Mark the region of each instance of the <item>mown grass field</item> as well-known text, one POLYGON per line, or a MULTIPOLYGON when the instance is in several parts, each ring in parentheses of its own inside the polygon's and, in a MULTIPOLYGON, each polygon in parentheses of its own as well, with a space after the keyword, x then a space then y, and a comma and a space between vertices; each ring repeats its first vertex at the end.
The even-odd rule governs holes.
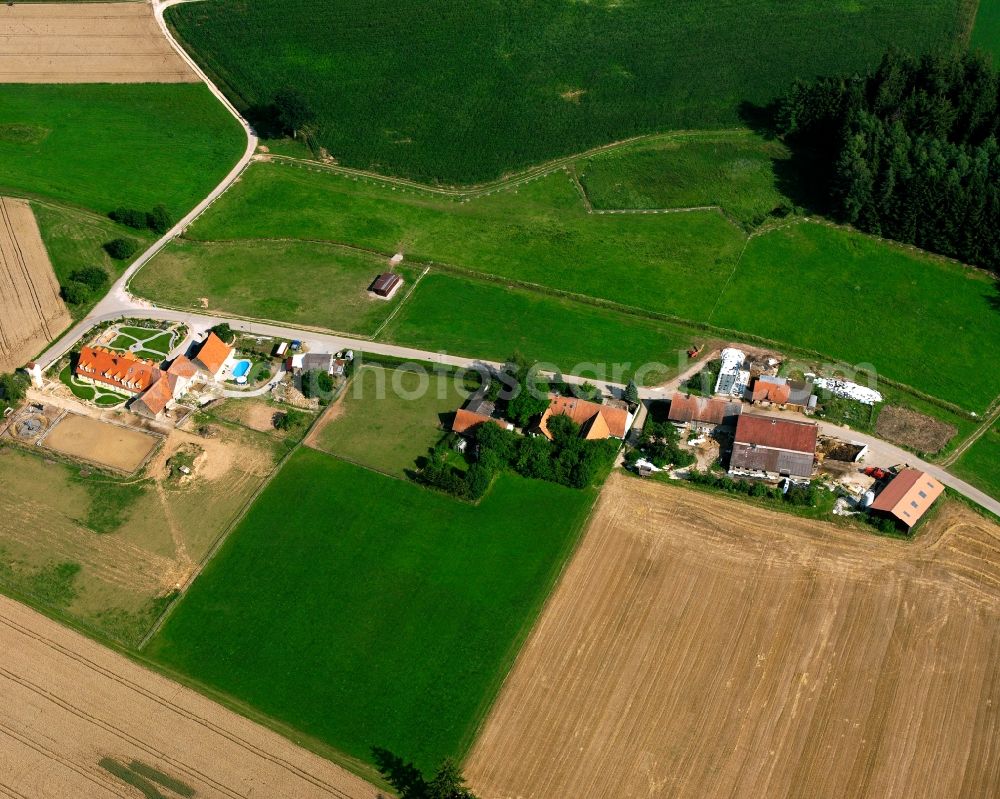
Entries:
MULTIPOLYGON (((291 166, 257 165, 191 228, 190 236, 203 239, 320 238, 457 266, 507 279, 583 295, 746 334, 763 336, 790 346, 819 352, 833 360, 872 364, 880 374, 971 410, 982 411, 1000 391, 1000 373, 992 369, 968 369, 968 363, 992 363, 1000 346, 1000 318, 996 285, 979 273, 850 231, 801 222, 751 239, 716 211, 660 215, 587 215, 578 192, 564 172, 463 202, 291 166)), ((450 332, 431 318, 426 331, 418 331, 415 311, 406 306, 386 333, 402 344, 407 336, 430 342, 450 332)), ((479 342, 473 303, 466 323, 454 331, 444 349, 461 353, 465 334, 479 342)), ((452 319, 463 310, 446 306, 460 298, 455 290, 444 304, 452 319)), ((546 316, 534 317, 538 336, 546 335, 546 316)), ((483 309, 484 324, 496 326, 498 314, 483 309)), ((553 340, 572 336, 572 323, 553 340)), ((606 341, 593 344, 595 351, 608 351, 606 341)), ((413 307, 420 308, 419 286, 413 307)))
POLYGON ((979 0, 979 5, 972 34, 971 43, 974 48, 980 48, 992 54, 994 63, 1000 62, 1000 0, 979 0))
POLYGON ((141 270, 129 285, 135 293, 174 307, 205 309, 201 299, 207 299, 209 309, 236 315, 268 319, 364 335, 372 334, 407 293, 421 270, 404 265, 393 269, 402 274, 407 284, 389 301, 369 297, 367 289, 377 275, 389 269, 387 260, 364 252, 318 242, 274 241, 211 242, 175 241, 156 256, 155 265, 141 270))
POLYGON ((833 355, 852 364, 871 363, 878 372, 969 409, 983 410, 1000 391, 1000 370, 978 366, 995 363, 1000 357, 1000 313, 994 305, 1000 297, 994 281, 981 273, 924 256, 857 234, 814 223, 801 223, 752 239, 710 319, 712 323, 753 333, 833 355))
POLYGON ((720 285, 730 273, 745 240, 741 230, 715 211, 658 216, 597 216, 587 214, 573 181, 561 171, 522 186, 462 202, 421 193, 404 192, 373 183, 277 163, 256 165, 187 232, 191 238, 206 240, 265 238, 327 239, 389 253, 400 251, 417 259, 438 261, 478 271, 692 318, 708 315, 720 285))
POLYGON ((660 137, 580 160, 576 167, 581 183, 595 209, 654 209, 696 207, 709 205, 720 206, 747 228, 761 224, 773 210, 789 203, 779 188, 781 169, 790 155, 784 145, 776 140, 768 140, 745 131, 692 137, 660 137))
POLYGON ((408 482, 386 477, 309 449, 301 449, 285 464, 146 649, 145 656, 236 698, 356 758, 371 763, 373 745, 386 748, 426 769, 434 768, 444 756, 463 756, 578 535, 595 495, 504 474, 479 506, 463 503, 408 482))
POLYGON ((1000 423, 995 423, 992 427, 962 455, 950 469, 955 473, 995 498, 1000 499, 1000 423))
POLYGON ((346 0, 334 4, 318 0, 230 0, 173 7, 165 15, 189 50, 243 108, 267 104, 282 86, 299 86, 318 113, 319 143, 344 164, 426 179, 465 183, 497 176, 509 170, 632 135, 668 129, 729 126, 737 122, 741 102, 767 103, 794 79, 852 72, 876 64, 887 44, 918 52, 949 45, 967 30, 976 5, 968 0, 874 0, 864 3, 817 0, 728 0, 712 3, 682 2, 502 3, 497 0, 440 0, 431 6, 388 0, 346 0))
POLYGON ((474 373, 464 380, 449 374, 436 375, 368 366, 360 369, 342 398, 322 422, 310 443, 322 450, 400 477, 416 469, 417 463, 442 436, 454 413, 482 383, 474 373))
POLYGON ((188 211, 222 179, 242 153, 245 142, 240 126, 202 84, 72 85, 7 85, 3 86, 3 102, 0 106, 0 192, 14 195, 43 196, 85 207, 103 214, 120 205, 147 209, 162 202, 177 219, 188 211))
POLYGON ((502 361, 516 349, 531 358, 550 363, 567 372, 622 382, 632 378, 636 370, 651 364, 657 364, 642 371, 644 384, 652 385, 672 376, 687 365, 686 349, 706 337, 681 326, 630 315, 536 292, 434 271, 423 279, 410 299, 380 334, 379 339, 429 350, 502 361), (620 378, 614 378, 615 364, 621 364, 620 378))
MULTIPOLYGON (((103 248, 104 244, 116 238, 130 238, 138 244, 138 255, 153 241, 153 235, 146 231, 137 231, 118 224, 103 216, 82 209, 47 203, 33 202, 32 206, 42 238, 58 281, 65 284, 74 271, 92 266, 100 266, 108 273, 110 282, 116 280, 133 259, 119 261, 111 258, 103 248)), ((91 301, 80 305, 68 307, 74 318, 82 318, 99 299, 96 295, 91 301)))

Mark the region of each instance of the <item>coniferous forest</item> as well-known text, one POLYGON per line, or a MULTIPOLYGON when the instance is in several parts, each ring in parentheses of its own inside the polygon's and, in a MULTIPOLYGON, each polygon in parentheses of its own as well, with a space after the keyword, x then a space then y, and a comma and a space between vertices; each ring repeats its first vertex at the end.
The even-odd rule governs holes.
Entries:
POLYGON ((908 243, 1000 273, 1000 101, 998 72, 984 54, 931 55, 915 58, 890 50, 875 72, 866 76, 828 77, 810 83, 798 81, 776 107, 776 129, 806 163, 825 189, 833 216, 868 232, 908 243))

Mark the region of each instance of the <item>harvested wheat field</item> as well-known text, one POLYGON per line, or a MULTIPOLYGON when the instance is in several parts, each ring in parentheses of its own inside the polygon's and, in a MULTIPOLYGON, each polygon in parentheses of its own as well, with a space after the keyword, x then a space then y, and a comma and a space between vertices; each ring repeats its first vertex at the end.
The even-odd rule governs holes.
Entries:
POLYGON ((160 441, 159 437, 138 430, 72 413, 68 413, 60 419, 43 439, 44 446, 52 451, 129 474, 139 468, 160 441))
POLYGON ((33 212, 26 201, 0 197, 0 372, 6 372, 22 366, 39 352, 68 326, 71 320, 59 293, 60 289, 39 232, 33 212))
POLYGON ((585 538, 506 683, 466 766, 470 783, 483 799, 577 799, 581 797, 935 797, 983 797, 1000 795, 1000 529, 959 504, 945 504, 911 543, 763 510, 732 500, 616 473, 607 484, 585 538))
POLYGON ((156 83, 197 82, 198 78, 167 40, 156 23, 149 3, 133 3, 31 4, 16 3, 0 7, 0 83, 156 83))
POLYGON ((298 799, 373 799, 380 794, 374 787, 321 757, 299 748, 284 738, 6 598, 0 598, 0 795, 15 797, 87 797, 93 799, 142 795, 113 772, 128 771, 133 786, 144 779, 145 796, 195 796, 203 799, 245 797, 294 797, 298 799))

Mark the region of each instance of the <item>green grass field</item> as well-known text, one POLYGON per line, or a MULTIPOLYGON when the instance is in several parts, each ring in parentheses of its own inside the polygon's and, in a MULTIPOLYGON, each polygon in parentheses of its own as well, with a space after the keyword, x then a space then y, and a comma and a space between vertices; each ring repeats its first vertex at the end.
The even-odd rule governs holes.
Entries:
POLYGON ((316 446, 326 451, 384 472, 402 476, 416 468, 416 462, 444 435, 442 427, 449 424, 454 413, 481 383, 476 375, 470 375, 468 381, 450 376, 422 375, 414 371, 390 370, 377 367, 363 367, 356 375, 337 408, 334 418, 323 426, 317 434, 316 446))
POLYGON ((1000 499, 1000 422, 995 424, 960 457, 950 470, 995 498, 1000 499))
POLYGON ((146 209, 162 202, 177 219, 189 210, 217 184, 242 154, 245 142, 240 126, 202 84, 81 85, 4 85, 0 113, 0 193, 35 196, 40 195, 91 209, 103 214, 120 205, 146 209), (21 135, 2 135, 14 125, 20 126, 21 135))
MULTIPOLYGON (((1000 391, 1000 373, 989 368, 970 369, 968 364, 993 362, 1000 344, 1000 314, 996 313, 997 288, 982 274, 849 231, 804 222, 748 239, 738 227, 714 212, 661 215, 588 215, 573 184, 563 172, 464 202, 290 166, 264 165, 252 167, 240 183, 191 228, 190 235, 203 239, 324 238, 389 253, 401 249, 413 258, 431 260, 530 284, 571 292, 770 339, 851 363, 870 363, 885 376, 971 410, 982 411, 1000 391)), ((517 319, 518 308, 496 312, 488 307, 520 304, 472 296, 467 320, 458 326, 460 293, 454 286, 442 302, 421 299, 421 287, 385 333, 399 343, 439 343, 449 351, 467 353, 489 336, 476 330, 479 311, 486 330, 496 331, 507 313, 517 319), (422 305, 429 310, 426 331, 417 315, 422 305)), ((570 339, 580 316, 551 333, 554 341, 570 339)), ((580 341, 602 358, 615 344, 580 341)), ((660 346, 655 339, 640 351, 642 359, 660 346)), ((494 343, 484 355, 503 355, 494 343)), ((550 303, 543 313, 558 314, 550 303)), ((510 326, 507 337, 520 335, 510 326)))
POLYGON ((994 282, 983 274, 924 256, 856 234, 818 224, 802 223, 752 239, 710 322, 729 328, 735 328, 833 355, 851 364, 870 363, 880 373, 971 410, 983 410, 1000 391, 1000 371, 986 366, 1000 360, 1000 313, 993 305, 999 295, 994 282))
MULTIPOLYGON (((130 238, 138 243, 140 254, 154 239, 147 231, 137 231, 118 224, 103 216, 81 209, 47 203, 33 202, 32 207, 44 243, 58 281, 65 284, 73 271, 92 266, 101 266, 109 275, 110 282, 116 280, 133 259, 122 261, 112 259, 103 248, 104 244, 116 238, 130 238)), ((90 302, 76 306, 68 306, 74 318, 82 318, 101 297, 95 295, 90 302)))
POLYGON ((268 104, 281 86, 299 86, 318 113, 319 142, 343 163, 426 179, 466 182, 497 176, 508 170, 632 135, 670 129, 735 125, 741 101, 768 102, 796 78, 848 73, 876 64, 888 44, 916 52, 949 45, 966 31, 975 5, 965 0, 796 0, 728 0, 713 3, 681 1, 502 3, 497 0, 440 0, 431 7, 394 0, 343 0, 334 4, 317 0, 230 0, 169 8, 167 18, 198 61, 214 74, 241 107, 268 104))
POLYGON ((534 292, 434 271, 423 279, 415 292, 378 338, 428 350, 502 361, 516 349, 531 358, 554 364, 563 371, 622 382, 630 380, 637 368, 654 363, 661 365, 644 371, 646 385, 652 385, 671 376, 687 365, 686 351, 692 344, 704 341, 706 337, 681 326, 651 320, 534 292), (623 365, 618 380, 614 376, 614 363, 623 365))
POLYGON ((992 54, 994 63, 1000 63, 1000 0, 979 0, 979 6, 972 35, 971 44, 973 48, 980 48, 992 54))
POLYGON ((327 239, 389 253, 400 251, 414 258, 442 262, 481 272, 692 318, 708 316, 719 287, 731 271, 745 240, 741 230, 715 211, 658 216, 597 216, 587 214, 572 180, 562 171, 521 186, 463 202, 396 190, 383 185, 286 165, 260 164, 247 171, 240 182, 189 229, 190 237, 205 240, 275 238, 327 239))
POLYGON ((747 228, 759 225, 775 209, 788 203, 778 187, 780 167, 789 157, 787 149, 777 140, 767 140, 744 131, 728 134, 716 134, 694 137, 658 137, 582 160, 577 165, 580 180, 594 209, 654 209, 696 207, 708 205, 720 206, 747 228))
POLYGON ((142 269, 129 285, 136 293, 174 307, 204 309, 200 299, 206 298, 210 309, 241 316, 248 316, 365 335, 372 334, 408 292, 420 270, 403 265, 393 269, 403 275, 406 284, 390 301, 374 299, 366 292, 374 277, 389 268, 387 260, 364 252, 317 242, 275 241, 209 242, 176 241, 155 257, 155 265, 142 269))
POLYGON ((479 506, 463 503, 405 481, 389 478, 305 448, 292 456, 192 587, 144 653, 153 660, 234 697, 355 758, 371 763, 371 747, 382 746, 428 770, 446 756, 463 756, 585 522, 595 494, 503 474, 479 506))

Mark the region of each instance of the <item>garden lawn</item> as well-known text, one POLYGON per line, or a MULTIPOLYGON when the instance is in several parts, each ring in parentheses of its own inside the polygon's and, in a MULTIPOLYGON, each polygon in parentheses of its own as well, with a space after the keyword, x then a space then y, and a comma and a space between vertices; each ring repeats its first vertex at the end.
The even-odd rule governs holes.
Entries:
POLYGON ((997 422, 958 459, 950 470, 995 498, 1000 499, 1000 422, 997 422))
POLYGON ((210 242, 176 241, 166 248, 130 282, 131 287, 136 293, 172 307, 204 309, 201 299, 208 299, 208 309, 236 315, 316 327, 370 336, 408 292, 420 270, 403 265, 394 268, 407 281, 390 301, 370 297, 367 289, 378 274, 388 269, 387 260, 361 251, 318 242, 272 241, 210 242))
POLYGON ((240 126, 202 84, 123 84, 27 85, 7 84, 2 87, 3 101, 0 105, 0 192, 15 195, 43 196, 89 208, 103 215, 120 205, 146 210, 162 202, 176 219, 184 215, 224 177, 243 152, 245 141, 240 126), (3 134, 12 125, 35 132, 31 136, 3 134))
POLYGON ((423 457, 444 434, 443 427, 449 427, 454 413, 481 383, 475 373, 466 381, 450 374, 421 376, 418 372, 368 366, 360 369, 336 408, 331 410, 332 417, 316 434, 315 447, 385 472, 401 476, 415 469, 417 459, 423 457))
POLYGON ((704 334, 678 326, 539 293, 434 271, 425 277, 405 305, 378 338, 412 347, 503 362, 516 349, 529 358, 553 364, 564 372, 620 382, 630 380, 641 366, 653 365, 642 371, 646 386, 661 382, 687 366, 686 350, 694 343, 705 341, 704 334), (615 365, 621 365, 619 376, 615 375, 615 365))
POLYGON ((888 44, 910 51, 926 51, 955 44, 968 30, 975 4, 964 0, 869 0, 865 3, 823 0, 705 0, 513 3, 496 0, 439 0, 431 6, 399 0, 228 0, 174 6, 165 15, 196 59, 263 130, 270 115, 264 108, 284 86, 298 87, 317 114, 317 142, 344 164, 425 179, 465 183, 498 176, 512 169, 640 133, 736 125, 742 102, 766 103, 785 90, 794 79, 859 72, 877 64, 888 44))
POLYGON ((749 332, 823 353, 853 364, 871 364, 878 373, 970 410, 983 411, 1000 391, 1000 371, 993 366, 1000 361, 1000 297, 994 281, 982 273, 848 231, 814 223, 802 223, 752 239, 710 320, 713 324, 749 332))
POLYGON ((525 185, 462 202, 418 192, 394 190, 381 183, 354 180, 339 174, 274 163, 253 165, 230 191, 190 228, 188 236, 203 240, 266 238, 324 239, 376 250, 386 254, 402 251, 410 258, 442 262, 485 273, 690 318, 708 316, 721 285, 731 272, 745 239, 740 229, 715 211, 656 216, 598 216, 587 214, 573 181, 561 171, 525 185))
POLYGON ((373 745, 386 748, 428 771, 444 757, 463 757, 585 522, 595 494, 503 474, 478 507, 304 448, 295 453, 262 494, 144 652, 155 661, 236 698, 356 758, 371 763, 373 745))
POLYGON ((708 205, 720 206, 747 228, 761 224, 775 208, 789 205, 778 187, 780 167, 789 157, 787 149, 779 141, 766 139, 746 131, 729 133, 659 137, 580 160, 577 164, 578 173, 594 209, 654 209, 696 207, 708 205))
POLYGON ((971 44, 972 48, 980 48, 992 54, 994 63, 1000 63, 1000 0, 979 0, 979 6, 972 35, 971 44))

